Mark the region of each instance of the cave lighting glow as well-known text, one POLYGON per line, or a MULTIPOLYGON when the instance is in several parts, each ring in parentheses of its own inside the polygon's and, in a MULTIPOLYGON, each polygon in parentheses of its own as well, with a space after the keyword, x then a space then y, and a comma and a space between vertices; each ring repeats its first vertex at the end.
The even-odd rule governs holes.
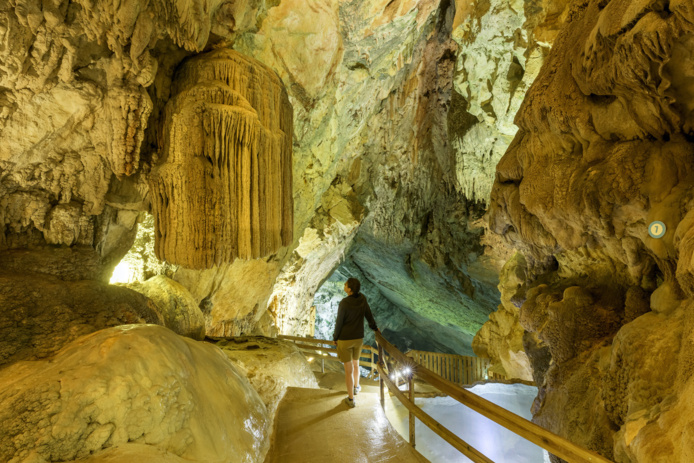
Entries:
MULTIPOLYGON (((443 425, 495 462, 520 463, 549 463, 549 456, 546 451, 500 426, 449 397, 435 397, 433 398, 415 398, 416 404, 443 425)), ((502 407, 527 419, 531 419, 530 407, 537 393, 536 387, 519 384, 504 384, 491 383, 474 386, 468 390, 502 407)), ((442 439, 417 419, 415 425, 417 450, 432 463, 462 463, 471 461, 442 439)), ((409 440, 408 410, 395 398, 391 397, 386 403, 386 415, 393 426, 405 440, 409 440)))
POLYGON ((112 276, 110 280, 109 279, 110 284, 122 283, 126 284, 135 281, 137 278, 137 273, 135 269, 124 259, 115 267, 112 276))

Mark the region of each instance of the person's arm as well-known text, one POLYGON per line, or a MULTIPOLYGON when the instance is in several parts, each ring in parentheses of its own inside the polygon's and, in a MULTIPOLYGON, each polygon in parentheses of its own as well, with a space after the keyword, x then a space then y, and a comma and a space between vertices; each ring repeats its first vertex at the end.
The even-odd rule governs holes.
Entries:
POLYGON ((337 341, 342 328, 345 311, 345 308, 343 302, 340 302, 336 319, 335 328, 333 336, 333 341, 337 341))
POLYGON ((369 305, 367 301, 366 303, 366 307, 365 316, 368 322, 370 328, 374 331, 380 331, 377 326, 374 318, 369 305))

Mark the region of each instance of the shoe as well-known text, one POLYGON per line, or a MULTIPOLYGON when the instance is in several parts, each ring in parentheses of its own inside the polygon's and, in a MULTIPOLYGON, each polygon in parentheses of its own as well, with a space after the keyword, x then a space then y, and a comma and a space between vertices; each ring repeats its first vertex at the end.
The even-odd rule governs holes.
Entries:
POLYGON ((356 395, 361 391, 361 387, 360 386, 356 386, 355 388, 354 386, 354 395, 356 395))
POLYGON ((348 397, 344 399, 344 401, 347 405, 348 407, 353 408, 355 407, 356 403, 354 399, 351 399, 348 397))

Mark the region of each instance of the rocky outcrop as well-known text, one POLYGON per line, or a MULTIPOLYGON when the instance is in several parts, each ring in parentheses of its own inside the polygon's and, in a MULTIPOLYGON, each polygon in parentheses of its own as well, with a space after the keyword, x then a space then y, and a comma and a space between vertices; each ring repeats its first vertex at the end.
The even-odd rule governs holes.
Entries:
POLYGON ((488 203, 493 183, 496 166, 508 147, 517 131, 514 118, 530 86, 537 76, 563 20, 562 11, 568 2, 558 1, 523 1, 491 0, 471 2, 456 1, 456 14, 452 36, 458 45, 451 109, 448 116, 449 139, 455 153, 456 175, 459 187, 468 199, 488 203))
POLYGON ((692 294, 689 273, 694 178, 691 157, 694 118, 688 100, 693 87, 682 71, 692 66, 690 54, 681 52, 691 46, 694 12, 687 2, 629 2, 616 0, 575 2, 567 12, 567 22, 515 119, 520 129, 511 146, 498 165, 491 206, 490 227, 523 251, 528 263, 528 285, 519 320, 534 340, 548 347, 552 361, 539 379, 540 388, 535 420, 617 461, 688 461, 687 449, 692 447, 685 405, 691 385, 686 364, 687 338, 680 335, 692 294), (665 224, 668 232, 660 239, 649 236, 648 225, 657 219, 665 224))
POLYGON ((102 329, 119 325, 141 323, 164 325, 164 320, 157 307, 146 297, 132 290, 90 280, 66 281, 44 274, 10 274, 2 272, 0 278, 0 367, 20 361, 42 359, 50 357, 67 344, 82 336, 102 329))
POLYGON ((205 332, 209 336, 227 337, 252 334, 268 335, 277 334, 277 329, 266 308, 272 291, 273 284, 280 272, 281 262, 275 259, 264 259, 244 260, 238 259, 232 263, 201 271, 179 268, 173 279, 188 289, 198 304, 205 319, 205 332))
POLYGON ((520 303, 525 299, 526 267, 526 262, 522 254, 515 254, 506 264, 501 272, 499 288, 501 295, 501 304, 496 312, 490 314, 489 321, 485 323, 475 336, 472 343, 472 348, 477 356, 491 359, 490 372, 498 374, 509 379, 533 380, 533 374, 530 362, 523 343, 525 331, 519 322, 520 312, 520 303))
POLYGON ((155 225, 155 251, 160 259, 192 269, 202 269, 230 262, 237 258, 248 259, 266 256, 291 243, 293 228, 292 171, 292 109, 283 86, 272 70, 258 62, 233 51, 221 49, 196 56, 182 64, 173 80, 173 95, 165 110, 161 160, 152 170, 149 179, 155 225))
POLYGON ((223 340, 216 343, 239 370, 244 372, 250 383, 256 390, 267 409, 269 418, 273 420, 279 404, 289 387, 312 388, 318 388, 318 383, 305 356, 298 349, 294 343, 265 337, 255 336, 251 337, 237 337, 230 340, 223 340))
MULTIPOLYGON (((266 408, 243 374, 238 371, 218 348, 181 337, 162 327, 129 325, 104 330, 78 339, 67 346, 50 361, 20 362, 0 371, 0 457, 5 461, 64 461, 88 456, 108 448, 138 444, 154 446, 189 461, 237 461, 262 462, 268 447, 268 420, 266 408)), ((108 450, 110 458, 119 450, 108 450)))
POLYGON ((199 340, 205 339, 205 327, 203 314, 195 300, 185 287, 163 275, 158 275, 142 283, 137 282, 129 285, 130 288, 146 296, 153 301, 162 317, 165 326, 180 335, 199 340))

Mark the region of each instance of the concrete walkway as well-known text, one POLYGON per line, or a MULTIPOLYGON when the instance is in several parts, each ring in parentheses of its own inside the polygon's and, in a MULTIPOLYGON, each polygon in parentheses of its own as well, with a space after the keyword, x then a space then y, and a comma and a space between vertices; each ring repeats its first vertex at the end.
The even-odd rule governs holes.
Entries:
POLYGON ((380 405, 378 388, 375 382, 363 380, 361 393, 356 397, 357 406, 351 410, 343 401, 346 396, 343 374, 335 373, 317 374, 321 389, 289 388, 279 407, 274 438, 265 463, 427 463, 428 461, 411 448, 390 425, 380 405))

